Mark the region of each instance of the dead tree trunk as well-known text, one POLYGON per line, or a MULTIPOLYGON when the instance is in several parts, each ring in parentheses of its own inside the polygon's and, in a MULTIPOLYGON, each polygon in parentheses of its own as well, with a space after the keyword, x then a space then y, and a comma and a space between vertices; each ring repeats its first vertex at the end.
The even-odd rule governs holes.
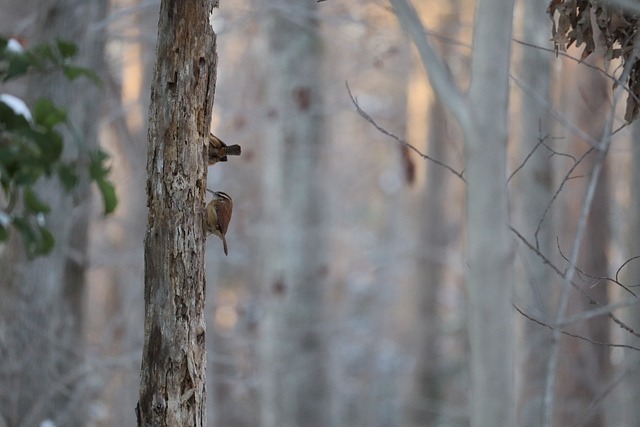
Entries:
POLYGON ((161 4, 155 67, 152 85, 148 138, 147 187, 149 215, 145 241, 145 331, 139 400, 137 412, 139 426, 206 426, 205 399, 205 377, 206 360, 204 311, 205 287, 204 252, 205 248, 204 207, 207 168, 206 151, 217 70, 216 37, 209 22, 212 9, 219 3, 215 0, 182 1, 176 0, 163 0, 161 4))

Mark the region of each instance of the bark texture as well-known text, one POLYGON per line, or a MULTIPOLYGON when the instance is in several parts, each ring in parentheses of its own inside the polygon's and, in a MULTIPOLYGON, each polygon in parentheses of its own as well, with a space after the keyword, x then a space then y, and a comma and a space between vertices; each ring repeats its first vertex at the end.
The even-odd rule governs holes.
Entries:
MULTIPOLYGON (((85 79, 69 82, 60 71, 43 75, 39 74, 28 80, 25 97, 29 103, 40 97, 47 97, 68 111, 68 116, 78 134, 65 133, 65 158, 78 160, 79 184, 74 195, 67 193, 56 179, 44 180, 37 185, 36 191, 52 209, 45 222, 55 237, 56 243, 51 255, 28 261, 18 238, 4 249, 0 261, 0 384, 4 385, 0 395, 0 424, 19 426, 36 426, 48 418, 58 425, 81 426, 86 422, 86 407, 95 390, 91 388, 90 371, 84 363, 83 316, 82 306, 85 289, 85 272, 89 261, 87 256, 88 238, 87 233, 91 210, 91 184, 86 168, 89 152, 98 146, 98 127, 101 107, 99 87, 85 79)), ((38 3, 31 43, 52 43, 57 38, 73 41, 79 46, 78 64, 101 72, 104 66, 104 52, 105 36, 103 27, 95 25, 106 17, 108 1, 53 0, 38 3)))
POLYGON ((266 132, 265 206, 269 232, 265 236, 265 289, 268 307, 261 333, 261 347, 263 374, 262 424, 266 427, 293 426, 325 427, 330 425, 327 371, 327 350, 325 343, 324 305, 328 267, 327 255, 326 200, 323 194, 321 162, 324 147, 322 107, 322 96, 320 89, 322 52, 314 3, 287 0, 274 7, 268 1, 264 24, 267 46, 269 121, 266 132))
POLYGON ((206 361, 204 308, 205 296, 204 245, 206 240, 203 218, 206 183, 206 143, 210 125, 217 67, 216 38, 210 23, 210 15, 217 4, 215 0, 182 1, 166 0, 161 3, 156 56, 149 119, 148 175, 147 188, 149 214, 145 243, 145 330, 139 403, 137 408, 138 426, 206 426, 205 399, 205 375, 206 361))

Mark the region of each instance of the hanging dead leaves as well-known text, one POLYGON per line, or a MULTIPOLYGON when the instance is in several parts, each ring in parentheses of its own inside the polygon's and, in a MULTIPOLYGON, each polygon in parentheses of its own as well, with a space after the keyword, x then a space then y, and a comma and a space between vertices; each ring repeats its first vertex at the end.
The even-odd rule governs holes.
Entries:
POLYGON ((601 5, 597 0, 551 0, 547 9, 553 23, 552 30, 552 39, 556 52, 565 50, 573 44, 577 47, 584 46, 581 56, 582 61, 597 49, 599 54, 601 50, 606 70, 608 69, 611 61, 620 57, 624 66, 631 61, 628 75, 625 81, 615 83, 627 84, 628 94, 625 119, 629 124, 640 116, 640 48, 640 40, 638 30, 639 16, 615 5, 601 5))

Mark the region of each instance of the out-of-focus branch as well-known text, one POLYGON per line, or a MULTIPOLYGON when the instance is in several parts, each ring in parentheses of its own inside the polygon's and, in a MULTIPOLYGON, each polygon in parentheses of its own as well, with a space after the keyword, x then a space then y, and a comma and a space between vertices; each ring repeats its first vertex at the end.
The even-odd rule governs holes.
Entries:
POLYGON ((349 96, 359 115, 374 126, 378 131, 392 138, 402 145, 408 148, 424 159, 432 162, 439 166, 443 167, 450 171, 464 182, 466 182, 464 176, 464 170, 459 172, 448 165, 423 153, 415 147, 376 123, 374 119, 365 111, 362 109, 357 100, 353 95, 347 81, 346 85, 349 96))
POLYGON ((464 95, 453 79, 447 67, 428 40, 426 31, 413 7, 408 0, 391 0, 394 11, 402 28, 409 34, 419 52, 423 65, 427 72, 429 81, 438 98, 445 108, 451 112, 459 122, 462 128, 467 128, 470 120, 470 111, 464 95))

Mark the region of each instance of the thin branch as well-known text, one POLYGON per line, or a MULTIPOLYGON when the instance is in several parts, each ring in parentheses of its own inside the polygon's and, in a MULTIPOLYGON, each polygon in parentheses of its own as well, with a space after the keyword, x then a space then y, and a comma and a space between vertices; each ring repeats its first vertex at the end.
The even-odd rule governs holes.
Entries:
POLYGON ((556 120, 566 128, 570 132, 587 143, 592 147, 597 147, 600 141, 599 141, 588 134, 569 121, 545 99, 543 95, 537 92, 517 77, 510 73, 509 76, 512 81, 527 95, 535 101, 541 106, 547 109, 556 120))
MULTIPOLYGON (((574 162, 578 161, 577 160, 573 155, 566 153, 560 152, 556 150, 551 147, 545 142, 543 140, 542 144, 547 150, 551 152, 551 153, 548 158, 552 158, 553 156, 566 157, 570 159, 574 162)), ((552 138, 555 139, 564 139, 559 137, 558 137, 556 138, 552 138)))
MULTIPOLYGON (((639 297, 630 289, 625 285, 622 284, 617 278, 617 273, 616 278, 612 278, 605 276, 596 276, 585 272, 576 266, 576 270, 583 276, 595 281, 596 282, 589 287, 593 287, 600 281, 608 281, 616 284, 622 288, 634 297, 637 298, 639 297)), ((557 239, 556 243, 558 251, 561 256, 565 261, 569 262, 569 260, 562 251, 559 243, 559 239, 557 239)), ((623 265, 627 263, 625 262, 623 265)))
POLYGON ((571 324, 585 321, 597 317, 605 315, 609 315, 615 310, 633 305, 640 304, 640 301, 634 298, 628 298, 628 299, 615 303, 610 304, 576 314, 566 318, 563 322, 557 325, 557 327, 563 327, 571 324))
MULTIPOLYGON (((537 248, 531 243, 520 233, 514 227, 510 226, 510 230, 531 250, 543 261, 543 264, 547 265, 560 277, 564 280, 566 280, 566 273, 554 264, 537 248)), ((572 281, 569 282, 571 286, 585 298, 589 304, 597 305, 599 309, 603 309, 607 306, 603 306, 600 302, 593 298, 590 294, 572 281)), ((609 310, 606 313, 611 320, 621 328, 631 334, 639 338, 640 338, 640 334, 623 322, 609 310)), ((557 325, 565 324, 569 320, 565 320, 561 322, 557 322, 557 325)))
POLYGON ((517 305, 513 304, 513 307, 523 316, 529 320, 539 325, 547 328, 551 330, 556 334, 560 334, 579 339, 590 343, 596 345, 614 348, 624 348, 636 351, 640 351, 640 348, 629 345, 623 344, 617 344, 597 341, 577 334, 571 333, 550 325, 542 321, 537 319, 521 310, 517 305))
MULTIPOLYGON (((582 243, 586 230, 587 220, 595 194, 599 177, 611 143, 615 109, 623 92, 622 86, 618 86, 614 93, 612 107, 607 119, 601 140, 596 147, 597 153, 590 181, 587 188, 579 219, 568 269, 562 288, 559 305, 557 311, 555 324, 561 323, 564 319, 569 300, 569 291, 573 277, 575 273, 582 243)), ((555 329, 551 343, 551 354, 548 362, 544 401, 544 426, 552 426, 553 400, 559 356, 559 341, 561 333, 555 329)), ((630 58, 625 65, 621 78, 622 81, 626 80, 635 61, 640 43, 636 43, 636 47, 630 58)), ((637 38, 636 42, 640 42, 637 38)))
POLYGON ((362 109, 357 100, 353 95, 350 89, 348 82, 345 82, 349 96, 359 115, 374 126, 381 133, 392 138, 400 144, 408 148, 413 151, 422 158, 432 162, 450 171, 464 182, 466 182, 464 176, 464 169, 462 172, 458 172, 450 166, 421 152, 415 147, 379 125, 377 123, 369 114, 362 109))
POLYGON ((548 138, 548 134, 544 137, 539 137, 537 143, 533 148, 527 155, 521 164, 516 168, 514 170, 510 175, 507 180, 507 185, 513 177, 522 169, 531 157, 535 152, 543 143, 546 138, 548 138))
POLYGON ((593 147, 587 150, 578 160, 576 160, 574 164, 565 175, 560 184, 558 188, 547 205, 540 219, 534 235, 536 243, 536 248, 539 248, 539 241, 538 236, 548 213, 552 205, 559 195, 563 188, 573 172, 577 167, 594 149, 593 147))
POLYGON ((618 281, 619 275, 621 271, 626 265, 632 261, 637 259, 640 258, 640 254, 639 256, 635 256, 630 258, 621 265, 617 270, 615 276, 616 281, 618 281))
POLYGON ((433 89, 445 108, 451 112, 458 121, 463 129, 467 129, 470 121, 470 111, 463 93, 455 83, 447 67, 428 40, 426 31, 415 10, 408 0, 390 0, 401 27, 406 30, 413 41, 420 55, 423 65, 427 72, 429 81, 433 89))

